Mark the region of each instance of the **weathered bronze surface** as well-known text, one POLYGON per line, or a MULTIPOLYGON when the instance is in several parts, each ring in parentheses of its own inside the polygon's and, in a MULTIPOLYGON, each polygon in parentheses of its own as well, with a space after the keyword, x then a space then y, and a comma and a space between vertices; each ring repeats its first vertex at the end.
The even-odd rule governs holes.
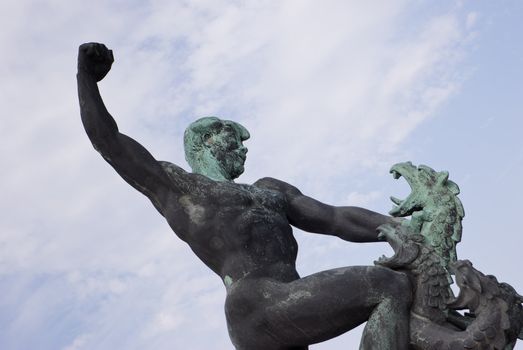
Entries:
POLYGON ((234 179, 243 173, 247 150, 243 143, 250 135, 241 124, 213 117, 200 118, 187 128, 184 139, 186 158, 192 169, 190 173, 171 163, 157 160, 138 142, 119 132, 117 125, 103 103, 97 84, 109 71, 114 60, 112 52, 100 43, 86 43, 79 48, 77 81, 82 122, 93 146, 127 183, 148 197, 179 238, 186 242, 201 261, 221 278, 226 289, 225 311, 230 337, 236 349, 263 350, 308 349, 308 345, 330 339, 366 322, 360 349, 458 349, 477 344, 495 344, 476 349, 494 349, 514 343, 522 324, 521 297, 510 287, 480 273, 468 261, 458 261, 455 250, 461 238, 461 221, 465 213, 457 196, 459 190, 445 172, 437 173, 427 167, 415 167, 409 163, 398 164, 391 169, 395 177, 405 176, 414 191, 405 201, 392 198, 398 206, 390 212, 395 216, 412 216, 412 220, 402 220, 356 207, 338 207, 327 205, 305 195, 292 185, 273 178, 262 178, 251 185, 235 183, 234 179), (375 266, 354 266, 319 272, 305 277, 299 276, 295 266, 298 247, 291 226, 310 232, 332 235, 351 242, 375 242, 386 239, 396 251, 395 257, 380 259, 375 266), (450 288, 452 270, 463 293, 455 299, 450 288), (461 316, 453 311, 467 306, 476 316, 461 316))
POLYGON ((427 166, 421 165, 417 167, 409 162, 394 165, 390 170, 395 178, 405 177, 411 188, 411 194, 404 200, 391 197, 396 206, 390 212, 393 216, 411 216, 410 220, 403 221, 402 225, 394 227, 388 224, 379 227, 380 235, 390 243, 395 253, 393 257, 382 257, 375 263, 407 274, 413 285, 413 302, 411 307, 410 334, 411 348, 420 350, 439 349, 447 350, 462 349, 501 349, 506 350, 513 349, 523 325, 523 298, 508 284, 498 282, 494 276, 486 276, 474 268, 469 260, 457 260, 456 245, 461 239, 462 233, 461 221, 464 216, 463 206, 457 196, 460 192, 458 186, 448 178, 448 172, 437 172, 427 166), (460 292, 456 299, 450 287, 452 280, 451 275, 454 275, 460 292), (464 309, 469 310, 465 316, 456 311, 464 309))

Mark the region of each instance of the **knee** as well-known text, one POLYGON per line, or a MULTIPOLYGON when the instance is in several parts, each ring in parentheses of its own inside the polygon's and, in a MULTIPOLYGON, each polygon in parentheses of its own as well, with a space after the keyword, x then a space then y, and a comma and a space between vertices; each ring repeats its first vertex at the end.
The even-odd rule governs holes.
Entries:
POLYGON ((412 300, 412 286, 408 276, 403 273, 393 272, 388 279, 389 291, 390 295, 393 299, 402 303, 410 304, 412 300))

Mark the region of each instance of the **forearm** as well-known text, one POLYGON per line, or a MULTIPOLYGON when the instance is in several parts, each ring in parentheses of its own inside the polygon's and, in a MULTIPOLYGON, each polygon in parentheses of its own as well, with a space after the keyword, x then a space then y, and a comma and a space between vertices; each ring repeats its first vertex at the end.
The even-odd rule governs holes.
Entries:
POLYGON ((96 81, 89 73, 79 69, 77 76, 78 89, 78 93, 80 105, 81 119, 87 134, 95 147, 100 150, 106 144, 115 138, 118 132, 117 124, 107 110, 100 95, 96 81))
POLYGON ((380 214, 363 208, 355 207, 335 207, 332 224, 332 233, 345 240, 355 242, 375 242, 379 241, 378 237, 377 227, 385 223, 393 224, 394 222, 392 217, 380 214))
POLYGON ((290 224, 305 231, 323 234, 334 235, 348 241, 357 242, 374 242, 379 241, 378 236, 377 227, 385 223, 395 224, 394 218, 371 211, 363 208, 346 206, 340 207, 328 205, 306 196, 293 187, 280 181, 272 180, 265 180, 270 184, 280 185, 279 190, 287 195, 289 205, 287 212, 290 224))

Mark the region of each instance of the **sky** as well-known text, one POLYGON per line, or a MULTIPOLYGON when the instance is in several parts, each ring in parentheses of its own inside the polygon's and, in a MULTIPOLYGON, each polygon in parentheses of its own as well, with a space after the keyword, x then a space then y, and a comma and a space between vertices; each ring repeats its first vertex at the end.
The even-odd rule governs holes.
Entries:
MULTIPOLYGON (((246 170, 238 182, 251 183, 264 176, 279 178, 298 187, 303 193, 329 204, 362 206, 385 214, 391 207, 389 196, 406 197, 410 190, 404 180, 394 180, 388 171, 392 164, 408 160, 450 172, 450 178, 460 186, 465 213, 463 239, 458 248, 458 258, 472 260, 474 266, 523 292, 521 206, 523 170, 522 107, 523 55, 522 1, 326 1, 298 0, 272 1, 194 0, 107 1, 5 0, 0 3, 0 104, 3 108, 0 126, 2 173, 0 185, 0 349, 231 349, 223 309, 225 290, 222 282, 193 255, 187 245, 176 237, 148 200, 121 180, 91 147, 80 122, 75 76, 78 45, 89 41, 103 42, 114 51, 115 62, 109 75, 99 84, 104 101, 122 131, 139 141, 159 160, 168 160, 189 170, 184 158, 182 135, 187 124, 200 117, 212 115, 241 122, 251 133, 246 170)), ((370 265, 378 256, 393 253, 386 243, 352 244, 333 237, 294 230, 300 247, 297 264, 301 276, 339 266, 370 265)), ((361 335, 361 327, 335 339, 310 347, 319 350, 356 349, 361 335)))

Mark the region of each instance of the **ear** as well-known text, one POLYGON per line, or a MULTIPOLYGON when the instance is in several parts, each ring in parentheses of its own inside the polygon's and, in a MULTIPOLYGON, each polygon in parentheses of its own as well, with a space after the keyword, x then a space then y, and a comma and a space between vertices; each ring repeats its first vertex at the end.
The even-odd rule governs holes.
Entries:
POLYGON ((208 132, 207 132, 202 135, 202 143, 204 147, 209 148, 210 148, 213 142, 212 137, 212 133, 208 132))

